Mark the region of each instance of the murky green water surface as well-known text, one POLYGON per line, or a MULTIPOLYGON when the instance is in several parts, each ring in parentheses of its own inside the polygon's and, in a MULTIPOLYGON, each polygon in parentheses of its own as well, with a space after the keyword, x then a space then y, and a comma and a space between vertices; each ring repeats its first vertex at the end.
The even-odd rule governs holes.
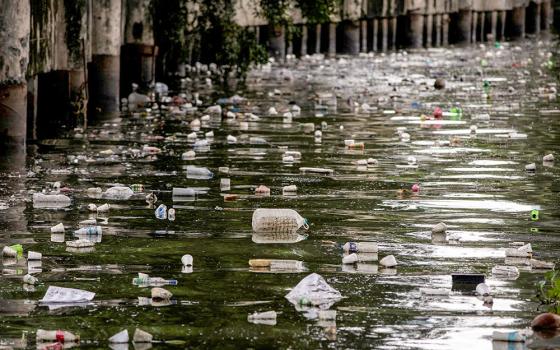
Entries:
MULTIPOLYGON (((534 40, 497 47, 450 49, 371 57, 300 61, 251 73, 241 110, 259 115, 261 120, 220 119, 216 114, 197 131, 199 140, 211 129, 215 135, 208 150, 196 149, 196 160, 181 160, 181 154, 194 146, 187 137, 190 121, 203 113, 134 115, 90 126, 83 137, 71 133, 30 147, 26 170, 0 174, 0 245, 21 243, 25 249, 43 252, 39 286, 24 289, 22 278, 28 268, 24 260, 12 266, 5 260, 0 278, 0 341, 12 342, 28 332, 28 347, 34 347, 35 329, 63 329, 82 335, 82 348, 108 348, 107 338, 121 329, 143 328, 160 340, 184 340, 183 345, 153 344, 154 348, 269 348, 492 349, 491 331, 526 328, 538 310, 534 287, 544 274, 521 265, 519 278, 509 280, 492 277, 491 267, 504 264, 505 249, 513 241, 531 242, 536 258, 558 263, 560 248, 560 171, 557 163, 544 167, 542 157, 550 152, 560 157, 560 117, 555 92, 558 74, 548 66, 548 53, 557 51, 554 40, 534 40), (308 319, 283 297, 309 272, 318 272, 345 297, 330 308, 337 311, 336 322, 308 319), (265 242, 252 234, 251 219, 254 208, 294 208, 311 223, 305 239, 293 244, 265 242), (70 252, 63 243, 52 242, 49 228, 61 221, 67 227, 65 240, 71 240, 79 221, 92 217, 86 205, 109 203, 112 210, 97 217, 104 233, 92 252, 70 252), (88 198, 86 188, 137 184, 157 194, 158 201, 176 209, 177 221, 157 220, 142 193, 124 201, 88 198), (452 292, 449 297, 420 295, 419 287, 451 288, 451 272, 483 272, 494 294, 494 305, 486 305, 472 293, 452 292), (343 267, 341 245, 350 240, 377 241, 380 247, 379 258, 393 253, 400 265, 395 269, 384 269, 375 262, 343 267), (50 309, 37 303, 50 285, 85 289, 97 293, 92 304, 85 306, 50 309), (166 287, 173 293, 172 306, 141 306, 138 297, 149 297, 150 289, 131 285, 138 272, 178 280, 178 285, 166 287), (71 190, 72 205, 59 210, 34 208, 29 191, 41 191, 57 180, 71 190), (247 260, 257 258, 301 260, 306 270, 278 273, 251 271, 247 260), (247 322, 249 312, 275 310, 279 313, 276 326, 257 325, 247 322), (463 116, 423 121, 421 114, 431 115, 437 105, 446 111, 460 102, 463 116), (172 201, 172 187, 197 187, 203 190, 194 201, 172 201), (431 239, 430 227, 441 221, 447 222, 452 240, 442 243, 431 239), (216 175, 211 179, 188 179, 186 165, 206 166, 216 175), (160 147, 163 152, 155 157, 131 157, 129 151, 146 145, 160 147), (332 177, 301 173, 299 167, 323 167, 335 170, 332 177), (287 124, 282 115, 294 100, 303 110, 287 124), (302 158, 294 163, 281 162, 285 149, 302 152, 302 158), (192 272, 182 270, 180 256, 189 253, 195 258, 192 272), (365 150, 348 150, 344 145, 345 138, 365 143, 365 150), (261 184, 271 187, 271 197, 254 196, 254 188, 261 184), (282 187, 293 183, 299 188, 295 196, 282 196, 282 187), (356 160, 377 158, 377 167, 358 167, 356 160), (446 79, 446 91, 432 89, 435 76, 446 79), (305 122, 322 131, 322 142, 317 142, 305 122), (220 191, 220 178, 231 178, 231 190, 220 191), (396 128, 405 127, 411 141, 402 142, 396 128), (419 194, 397 192, 420 183, 419 194), (335 110, 333 98, 317 99, 316 93, 337 94, 335 110), (67 157, 81 155, 91 159, 72 164, 67 157), (267 145, 251 144, 248 137, 263 137, 267 145), (530 211, 539 207, 540 220, 530 221, 530 211), (491 82, 490 98, 484 95, 483 80, 491 82), (526 173, 525 165, 536 162, 536 174, 526 173), (224 194, 239 194, 237 201, 224 201, 224 194), (270 105, 281 111, 278 116, 267 116, 270 105), (229 134, 238 137, 237 145, 225 142, 229 134), (116 155, 106 157, 99 152, 111 149, 116 155), (229 167, 230 175, 217 172, 223 166, 229 167), (417 165, 409 165, 409 156, 416 157, 417 165), (317 103, 329 106, 315 110, 317 103)), ((205 106, 215 103, 215 95, 201 77, 197 88, 205 106)), ((185 92, 192 93, 194 84, 188 84, 185 92)))

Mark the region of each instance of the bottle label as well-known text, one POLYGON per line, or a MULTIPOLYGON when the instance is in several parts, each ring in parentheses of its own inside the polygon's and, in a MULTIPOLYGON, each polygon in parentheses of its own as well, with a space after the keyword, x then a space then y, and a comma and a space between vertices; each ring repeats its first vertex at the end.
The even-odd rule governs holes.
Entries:
POLYGON ((352 253, 357 253, 358 251, 357 243, 353 242, 349 242, 349 252, 352 253))
POLYGON ((56 341, 62 343, 64 343, 64 332, 60 330, 57 330, 56 333, 55 338, 56 336, 56 341))

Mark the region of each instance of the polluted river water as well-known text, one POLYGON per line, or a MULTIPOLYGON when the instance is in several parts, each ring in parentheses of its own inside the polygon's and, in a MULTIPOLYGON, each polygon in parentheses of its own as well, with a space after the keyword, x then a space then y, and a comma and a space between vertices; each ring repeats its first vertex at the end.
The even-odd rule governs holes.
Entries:
MULTIPOLYGON (((80 348, 108 348, 108 338, 126 328, 131 338, 136 327, 152 334, 155 343, 135 344, 133 348, 257 348, 526 349, 525 343, 492 342, 492 331, 524 330, 543 309, 535 294, 546 270, 531 268, 524 259, 506 258, 505 251, 517 242, 531 243, 534 259, 559 263, 560 175, 558 162, 542 162, 546 154, 560 155, 560 111, 557 104, 556 38, 552 37, 497 45, 415 51, 326 59, 318 56, 261 67, 249 73, 246 89, 237 93, 245 99, 221 100, 229 115, 203 111, 225 95, 206 82, 206 75, 192 73, 173 94, 199 92, 200 107, 170 107, 122 114, 116 118, 30 145, 25 169, 4 171, 0 176, 0 246, 22 244, 23 250, 43 253, 41 261, 3 258, 0 293, 0 343, 19 348, 35 348, 37 329, 62 330, 81 335, 80 348), (288 292, 312 272, 321 275, 343 298, 322 307, 337 312, 330 313, 286 300, 288 292), (256 208, 293 208, 306 220, 299 232, 253 233, 252 214, 256 208), (63 304, 40 303, 49 286, 75 288, 96 293, 90 302, 63 304), (452 285, 452 273, 483 273, 492 295, 491 300, 452 285), (132 284, 139 272, 177 282, 163 287, 173 294, 168 301, 151 300, 151 288, 132 284), (103 234, 79 236, 96 242, 92 248, 71 248, 63 242, 74 240, 81 221, 94 217, 103 234), (349 242, 377 242, 378 253, 362 253, 357 263, 342 264, 344 243, 349 242), (51 192, 56 181, 71 201, 54 208, 32 200, 33 192, 51 192), (520 274, 504 278, 491 272, 496 265, 516 266, 520 274), (114 196, 87 190, 99 187, 103 192, 114 186, 133 186, 134 194, 123 191, 114 196), (155 209, 161 204, 174 209, 175 220, 157 219, 155 209), (253 321, 249 314, 276 310, 276 320, 253 321), (173 196, 173 188, 194 188, 195 196, 173 196), (448 226, 444 235, 432 234, 431 228, 442 221, 448 226), (390 254, 396 258, 396 267, 384 267, 379 261, 390 254), (28 272, 39 280, 36 285, 23 284, 22 279, 28 272), (109 204, 109 211, 88 211, 91 204, 109 204), (434 78, 443 78, 446 89, 434 90, 434 78), (192 266, 183 266, 181 256, 192 254, 192 266), (271 194, 254 192, 259 185, 269 186, 271 194), (64 233, 51 233, 51 227, 63 223, 64 233), (273 259, 259 268, 253 259, 273 259), (213 175, 198 172, 192 166, 208 168, 213 175), (145 201, 150 192, 158 198, 155 204, 145 201), (329 168, 325 174, 304 168, 329 168), (298 186, 295 192, 282 192, 289 185, 298 186), (532 210, 538 210, 538 220, 531 220, 532 210), (529 163, 535 163, 536 171, 525 170, 529 163)), ((121 344, 111 347, 125 350, 133 345, 121 344)))

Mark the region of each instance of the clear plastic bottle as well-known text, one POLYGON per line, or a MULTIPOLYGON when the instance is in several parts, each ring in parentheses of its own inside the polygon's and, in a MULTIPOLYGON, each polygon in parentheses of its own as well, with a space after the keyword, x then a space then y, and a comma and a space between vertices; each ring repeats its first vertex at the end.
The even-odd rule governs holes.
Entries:
POLYGON ((142 286, 148 286, 152 287, 168 285, 177 285, 177 280, 170 279, 168 280, 165 279, 160 277, 138 277, 133 279, 133 285, 142 286))
POLYGON ((255 232, 270 233, 292 233, 297 231, 302 225, 305 229, 309 228, 307 221, 294 210, 290 209, 267 209, 259 208, 254 211, 252 219, 252 227, 255 232))

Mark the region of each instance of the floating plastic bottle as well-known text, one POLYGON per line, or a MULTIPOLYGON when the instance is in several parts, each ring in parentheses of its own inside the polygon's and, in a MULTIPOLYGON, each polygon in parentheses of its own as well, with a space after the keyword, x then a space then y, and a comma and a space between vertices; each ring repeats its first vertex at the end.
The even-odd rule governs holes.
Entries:
POLYGON ((89 227, 84 227, 79 229, 75 231, 74 232, 75 235, 101 235, 102 233, 102 227, 100 226, 87 226, 89 227))
POLYGON ((109 343, 116 344, 125 344, 129 342, 129 338, 128 329, 127 331, 126 329, 119 332, 112 336, 108 339, 109 343))
POLYGON ((51 330, 53 331, 38 329, 36 333, 36 340, 38 343, 43 342, 55 342, 64 343, 79 342, 80 340, 79 335, 75 335, 70 332, 59 330, 51 330))
POLYGON ((308 227, 307 220, 300 216, 295 210, 289 209, 265 209, 259 208, 254 211, 252 219, 252 227, 254 232, 271 233, 294 233, 302 226, 306 229, 310 228, 308 227))
POLYGON ((251 323, 257 324, 272 325, 276 325, 277 314, 276 311, 267 311, 265 312, 249 314, 247 320, 251 323))
POLYGON ((192 197, 196 195, 196 190, 192 188, 173 188, 172 192, 172 196, 175 197, 192 197))
POLYGON ((176 212, 174 208, 170 208, 168 211, 168 220, 171 221, 175 221, 176 217, 176 212))
POLYGON ((376 242, 346 242, 343 246, 343 248, 344 252, 351 253, 377 253, 378 251, 378 246, 376 242))
POLYGON ((104 195, 106 198, 115 199, 127 199, 131 197, 134 193, 134 192, 130 187, 120 186, 116 186, 110 188, 105 191, 104 195))
POLYGON ((186 169, 187 171, 187 177, 190 178, 200 178, 209 179, 213 177, 213 173, 208 169, 204 167, 199 167, 191 165, 188 165, 186 169))
POLYGON ((58 224, 50 228, 51 233, 60 233, 65 231, 64 225, 61 223, 58 224))
POLYGON ((162 220, 167 219, 167 207, 165 204, 161 204, 156 208, 155 213, 155 217, 158 219, 162 220))
POLYGON ((139 286, 150 287, 162 286, 166 285, 170 285, 174 286, 178 284, 177 280, 171 279, 168 280, 160 277, 152 277, 146 276, 148 277, 138 277, 133 279, 133 285, 139 286))

